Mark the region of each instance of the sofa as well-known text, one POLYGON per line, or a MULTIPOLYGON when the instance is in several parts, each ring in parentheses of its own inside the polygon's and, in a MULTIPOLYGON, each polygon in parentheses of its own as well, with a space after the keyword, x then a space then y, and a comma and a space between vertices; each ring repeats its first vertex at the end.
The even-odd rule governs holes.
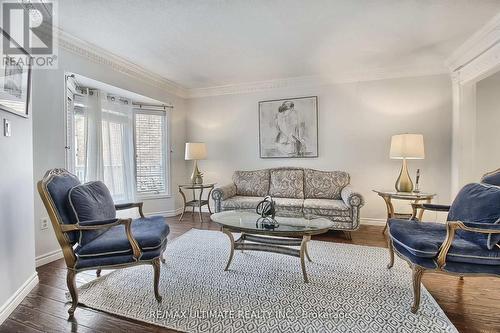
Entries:
POLYGON ((276 213, 301 213, 321 216, 330 219, 333 223, 332 229, 346 231, 346 236, 350 238, 350 232, 359 228, 360 220, 360 208, 364 205, 364 200, 361 194, 355 192, 350 185, 350 177, 348 173, 343 171, 323 171, 305 168, 282 167, 250 171, 235 171, 232 178, 233 182, 224 186, 215 188, 212 192, 216 212, 232 210, 254 210, 261 199, 268 195, 272 196, 276 204, 276 213))

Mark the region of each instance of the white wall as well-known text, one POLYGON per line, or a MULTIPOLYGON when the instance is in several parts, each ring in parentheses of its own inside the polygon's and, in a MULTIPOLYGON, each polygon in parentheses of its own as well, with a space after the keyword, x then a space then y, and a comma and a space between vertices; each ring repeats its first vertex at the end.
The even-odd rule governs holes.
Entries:
POLYGON ((476 136, 474 144, 475 148, 474 169, 474 176, 478 179, 485 173, 500 168, 500 93, 500 72, 478 82, 476 88, 476 136))
MULTIPOLYGON (((144 212, 149 213, 172 214, 181 204, 176 189, 178 183, 186 181, 185 162, 183 158, 185 137, 185 100, 167 93, 163 89, 153 86, 114 70, 109 66, 96 63, 60 48, 59 53, 57 70, 38 70, 33 73, 33 145, 34 157, 33 161, 35 182, 42 178, 45 172, 49 169, 57 167, 65 167, 64 97, 64 88, 65 72, 72 72, 121 88, 174 105, 174 109, 171 113, 171 131, 170 136, 173 153, 171 155, 171 174, 172 198, 145 201, 144 212)), ((36 254, 38 259, 60 249, 51 226, 45 230, 40 230, 40 218, 48 216, 38 195, 36 193, 34 219, 36 254)))
POLYGON ((16 296, 16 291, 22 287, 25 282, 36 277, 34 257, 33 210, 33 175, 32 118, 25 119, 0 110, 1 129, 0 134, 0 259, 1 266, 0 273, 0 323, 16 303, 10 297, 16 296), (12 129, 12 137, 3 137, 3 123, 4 119, 10 120, 12 129), (6 308, 3 308, 7 301, 11 305, 6 308))
POLYGON ((425 139, 426 159, 421 161, 410 161, 410 171, 413 178, 417 167, 422 169, 421 190, 439 193, 436 202, 448 203, 450 198, 450 171, 452 107, 451 82, 448 75, 437 75, 424 77, 406 78, 332 85, 303 89, 277 89, 261 92, 200 98, 188 100, 187 134, 190 141, 202 141, 208 143, 208 159, 200 162, 200 169, 205 175, 205 180, 222 184, 230 181, 232 172, 239 169, 247 170, 280 166, 300 166, 328 170, 344 170, 350 172, 353 186, 365 196, 366 204, 361 210, 363 218, 385 219, 385 204, 371 189, 392 189, 398 175, 401 161, 388 159, 391 135, 406 132, 423 134, 425 139), (258 118, 258 101, 302 96, 317 95, 319 104, 319 158, 305 159, 259 159, 258 118))

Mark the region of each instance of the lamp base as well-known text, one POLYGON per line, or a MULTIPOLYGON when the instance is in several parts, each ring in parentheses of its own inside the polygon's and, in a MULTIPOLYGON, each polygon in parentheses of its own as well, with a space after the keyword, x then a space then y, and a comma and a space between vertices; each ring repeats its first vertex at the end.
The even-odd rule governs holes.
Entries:
POLYGON ((408 172, 407 162, 406 158, 402 160, 402 165, 400 173, 398 179, 397 179, 395 184, 395 188, 397 192, 412 192, 413 190, 413 185, 412 181, 408 172))
POLYGON ((197 165, 197 161, 195 160, 194 168, 190 179, 191 179, 192 184, 199 185, 203 184, 203 179, 202 174, 199 170, 197 165))

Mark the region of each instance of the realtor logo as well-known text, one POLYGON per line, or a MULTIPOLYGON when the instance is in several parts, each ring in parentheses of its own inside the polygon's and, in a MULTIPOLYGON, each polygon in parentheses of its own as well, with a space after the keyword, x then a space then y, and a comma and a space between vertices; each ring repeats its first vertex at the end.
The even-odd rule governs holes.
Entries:
MULTIPOLYGON (((53 48, 52 29, 53 23, 52 19, 53 7, 53 3, 31 3, 27 4, 17 3, 3 3, 3 29, 23 48, 30 54, 52 54, 53 48)), ((12 54, 20 54, 22 53, 17 46, 5 39, 3 43, 4 52, 12 54)))
POLYGON ((55 53, 57 51, 55 33, 55 3, 47 1, 40 2, 30 1, 26 1, 12 2, 8 1, 2 3, 2 20, 1 29, 3 30, 2 49, 2 53, 4 57, 8 56, 8 61, 11 63, 13 59, 24 64, 29 63, 31 66, 41 68, 55 68, 57 56, 55 53))

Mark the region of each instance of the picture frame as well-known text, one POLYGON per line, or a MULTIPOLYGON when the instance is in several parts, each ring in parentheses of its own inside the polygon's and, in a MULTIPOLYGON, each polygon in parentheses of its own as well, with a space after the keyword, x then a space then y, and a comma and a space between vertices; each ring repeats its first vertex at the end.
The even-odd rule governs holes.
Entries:
POLYGON ((318 151, 318 96, 307 96, 300 97, 261 101, 259 103, 259 152, 260 158, 316 158, 319 156, 318 151))
POLYGON ((2 38, 6 39, 11 43, 16 44, 22 55, 22 59, 29 59, 27 63, 20 61, 21 57, 11 56, 7 54, 2 54, 2 60, 0 66, 0 110, 8 112, 24 118, 29 118, 29 107, 31 91, 31 55, 5 32, 2 29, 2 38))

